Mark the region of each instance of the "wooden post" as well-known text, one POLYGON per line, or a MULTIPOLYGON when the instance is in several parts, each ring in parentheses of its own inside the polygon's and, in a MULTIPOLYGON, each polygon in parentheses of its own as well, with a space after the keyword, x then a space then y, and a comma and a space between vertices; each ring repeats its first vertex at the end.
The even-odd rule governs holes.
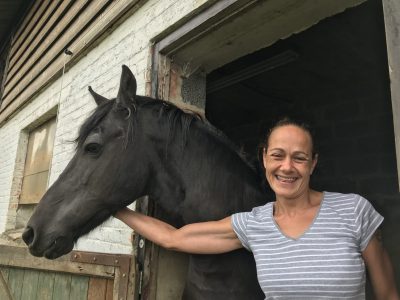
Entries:
POLYGON ((382 0, 383 6, 386 35, 387 50, 389 67, 390 84, 392 104, 395 139, 398 175, 399 181, 399 189, 400 187, 400 2, 397 0, 382 0))

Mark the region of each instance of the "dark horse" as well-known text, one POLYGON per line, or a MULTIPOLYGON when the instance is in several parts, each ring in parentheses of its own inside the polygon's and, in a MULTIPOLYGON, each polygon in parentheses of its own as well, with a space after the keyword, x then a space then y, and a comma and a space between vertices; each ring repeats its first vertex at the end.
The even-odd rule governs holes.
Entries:
MULTIPOLYGON (((98 107, 81 127, 77 141, 76 153, 63 172, 42 198, 27 225, 23 237, 32 255, 53 259, 72 251, 75 240, 100 224, 117 211, 142 196, 147 195, 172 216, 179 217, 186 223, 221 219, 236 212, 246 211, 267 201, 255 170, 246 161, 223 134, 207 123, 163 101, 136 95, 136 79, 128 68, 123 66, 118 95, 116 99, 109 100, 97 94, 89 87, 98 107)), ((253 256, 245 250, 238 250, 226 254, 216 255, 190 255, 189 268, 183 299, 220 299, 264 299, 263 294, 258 284, 253 256)))

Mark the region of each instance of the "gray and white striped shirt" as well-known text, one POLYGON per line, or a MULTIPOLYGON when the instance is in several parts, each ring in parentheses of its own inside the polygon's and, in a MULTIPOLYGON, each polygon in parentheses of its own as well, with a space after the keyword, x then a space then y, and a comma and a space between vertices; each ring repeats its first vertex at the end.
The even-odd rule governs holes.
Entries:
POLYGON ((251 212, 239 213, 232 215, 232 227, 245 248, 252 252, 255 258, 259 283, 267 299, 365 299, 365 268, 361 253, 366 247, 373 234, 384 219, 365 198, 355 194, 345 194, 325 192, 319 210, 311 226, 299 237, 295 239, 288 237, 280 230, 273 217, 273 203, 254 208, 251 212))

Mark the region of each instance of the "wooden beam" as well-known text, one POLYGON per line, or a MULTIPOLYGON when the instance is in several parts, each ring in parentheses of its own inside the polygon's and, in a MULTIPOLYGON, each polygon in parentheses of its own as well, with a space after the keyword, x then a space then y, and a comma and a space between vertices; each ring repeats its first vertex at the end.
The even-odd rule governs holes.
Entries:
POLYGON ((222 0, 217 2, 205 10, 200 14, 192 18, 186 23, 165 37, 158 36, 154 38, 154 42, 158 43, 159 52, 165 55, 171 55, 189 43, 197 39, 201 36, 213 30, 228 19, 226 18, 231 18, 253 4, 257 2, 257 0, 222 0))
POLYGON ((383 6, 386 37, 387 49, 389 68, 390 83, 392 106, 394 127, 397 164, 397 168, 399 181, 398 184, 400 189, 400 2, 397 0, 382 0, 383 6))
MULTIPOLYGON (((29 253, 27 248, 0 245, 0 266, 8 266, 20 268, 24 268, 42 270, 60 272, 85 275, 92 275, 107 278, 114 278, 115 274, 115 269, 113 266, 94 264, 75 262, 71 261, 70 255, 66 255, 54 260, 50 260, 43 258, 34 257, 29 253)), ((73 251, 71 255, 75 255, 73 251)))

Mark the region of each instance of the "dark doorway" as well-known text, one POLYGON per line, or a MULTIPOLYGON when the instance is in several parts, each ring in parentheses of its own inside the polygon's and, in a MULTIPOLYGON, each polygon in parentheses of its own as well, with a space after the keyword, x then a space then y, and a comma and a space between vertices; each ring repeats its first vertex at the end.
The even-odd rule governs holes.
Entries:
POLYGON ((297 116, 309 121, 315 127, 320 156, 317 169, 313 176, 312 185, 315 189, 349 193, 359 193, 369 199, 381 214, 385 216, 384 229, 385 243, 399 274, 400 233, 395 229, 400 227, 400 199, 398 191, 394 133, 382 5, 381 1, 371 0, 361 5, 324 20, 307 30, 280 41, 270 47, 262 49, 215 70, 207 76, 206 118, 223 131, 243 149, 255 158, 257 145, 267 128, 276 120, 284 115, 297 116))

